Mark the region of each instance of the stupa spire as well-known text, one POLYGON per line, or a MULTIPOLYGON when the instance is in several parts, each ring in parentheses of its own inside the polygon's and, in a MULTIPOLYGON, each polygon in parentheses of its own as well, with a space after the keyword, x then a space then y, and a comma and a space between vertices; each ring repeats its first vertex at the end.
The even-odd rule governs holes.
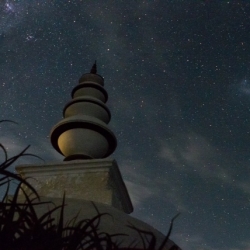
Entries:
POLYGON ((95 74, 97 73, 97 68, 96 59, 91 69, 90 73, 95 74))
POLYGON ((72 90, 72 100, 65 105, 63 112, 64 119, 55 125, 52 129, 50 137, 51 137, 51 142, 54 148, 60 153, 65 156, 65 160, 88 159, 97 159, 104 158, 112 154, 116 147, 117 143, 116 138, 112 131, 107 126, 111 118, 110 112, 108 108, 105 104, 108 98, 108 94, 104 88, 104 81, 103 77, 97 74, 96 60, 90 72, 91 73, 84 74, 79 80, 79 84, 72 90))

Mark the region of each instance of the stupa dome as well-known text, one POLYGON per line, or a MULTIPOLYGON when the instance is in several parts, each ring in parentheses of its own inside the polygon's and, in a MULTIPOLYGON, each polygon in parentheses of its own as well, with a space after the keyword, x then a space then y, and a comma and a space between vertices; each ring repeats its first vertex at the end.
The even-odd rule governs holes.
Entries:
MULTIPOLYGON (((98 226, 98 233, 104 232, 110 235, 117 234, 125 234, 121 236, 117 236, 112 240, 119 242, 121 247, 136 246, 136 249, 151 249, 143 247, 143 239, 146 247, 148 247, 148 240, 155 236, 156 243, 154 249, 159 249, 164 240, 166 236, 153 227, 148 224, 125 213, 111 206, 105 204, 83 200, 79 201, 78 199, 66 199, 65 203, 64 216, 64 221, 66 222, 71 220, 75 216, 73 215, 78 215, 78 220, 91 219, 98 215, 98 213, 103 214, 100 218, 100 222, 98 226), (139 234, 139 229, 147 233, 142 234, 143 238, 142 240, 139 234)), ((169 239, 161 250, 181 250, 174 242, 169 239)), ((55 205, 60 206, 63 200, 60 199, 50 198, 49 201, 54 203, 55 205)), ((36 210, 38 214, 40 209, 43 214, 44 210, 49 208, 47 203, 46 205, 37 207, 36 210)), ((166 231, 167 233, 169 225, 166 221, 166 231)), ((49 209, 52 209, 54 205, 50 204, 49 209)), ((42 199, 42 201, 46 201, 46 199, 42 199)))

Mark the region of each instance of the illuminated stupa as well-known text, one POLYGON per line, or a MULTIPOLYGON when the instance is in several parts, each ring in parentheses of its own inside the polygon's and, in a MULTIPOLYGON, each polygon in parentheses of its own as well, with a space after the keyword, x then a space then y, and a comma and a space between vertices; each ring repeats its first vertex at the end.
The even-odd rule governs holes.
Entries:
POLYGON ((90 73, 84 74, 79 80, 79 84, 72 90, 72 100, 67 103, 63 111, 64 119, 53 128, 51 134, 51 141, 53 146, 57 151, 65 156, 65 161, 79 159, 97 159, 104 158, 112 154, 115 149, 117 144, 115 135, 113 133, 107 125, 112 117, 108 108, 105 104, 108 98, 108 94, 104 88, 104 81, 103 77, 97 74, 96 63, 95 63, 92 68, 90 73))
MULTIPOLYGON (((166 238, 163 234, 146 223, 128 215, 134 210, 126 187, 117 164, 115 160, 106 157, 110 156, 116 148, 117 144, 116 138, 114 134, 108 126, 111 116, 110 112, 106 104, 109 96, 104 88, 104 81, 103 77, 97 74, 95 62, 89 74, 84 74, 79 80, 79 84, 72 90, 72 100, 65 105, 63 112, 63 119, 56 124, 52 129, 50 137, 53 147, 61 154, 65 157, 64 161, 49 164, 16 166, 16 171, 32 185, 37 191, 40 196, 42 201, 51 201, 53 204, 41 206, 37 208, 38 213, 44 214, 48 209, 52 209, 54 204, 60 205, 64 194, 66 195, 66 206, 64 212, 65 221, 70 220, 77 214, 79 220, 92 218, 97 215, 96 207, 100 213, 108 214, 112 216, 103 216, 100 221, 99 230, 106 233, 113 234, 123 234, 128 236, 117 236, 117 240, 121 243, 121 247, 127 247, 132 243, 137 245, 137 249, 141 247, 143 250, 143 243, 137 231, 127 225, 132 225, 138 229, 148 232, 156 237, 156 244, 158 248, 166 238)), ((169 240, 161 250, 181 250, 173 241, 169 240)), ((30 191, 24 187, 27 193, 30 191)), ((19 198, 22 199, 22 193, 19 198)))

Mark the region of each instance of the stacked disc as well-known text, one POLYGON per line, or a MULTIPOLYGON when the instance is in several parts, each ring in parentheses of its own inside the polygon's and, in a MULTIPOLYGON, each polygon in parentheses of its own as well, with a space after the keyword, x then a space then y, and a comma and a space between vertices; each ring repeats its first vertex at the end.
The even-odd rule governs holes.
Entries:
POLYGON ((116 147, 117 143, 116 138, 112 131, 108 128, 107 124, 110 122, 111 116, 110 112, 105 103, 107 102, 108 96, 106 90, 103 88, 104 84, 104 79, 100 75, 96 74, 96 64, 94 64, 90 73, 84 74, 79 80, 79 84, 72 90, 72 100, 67 103, 63 111, 64 119, 54 126, 50 136, 53 147, 60 153, 65 156, 65 160, 90 159, 97 159, 104 158, 112 154, 116 147))

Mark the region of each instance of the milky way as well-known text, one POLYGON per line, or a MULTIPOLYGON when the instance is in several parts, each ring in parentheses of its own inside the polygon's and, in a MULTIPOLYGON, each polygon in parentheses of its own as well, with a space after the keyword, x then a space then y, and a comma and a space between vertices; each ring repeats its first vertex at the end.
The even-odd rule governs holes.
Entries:
MULTIPOLYGON (((44 158, 46 162, 59 161, 63 158, 52 147, 49 140, 50 129, 62 118, 63 107, 70 99, 71 90, 78 84, 78 77, 87 72, 97 58, 98 73, 105 77, 105 87, 109 94, 108 104, 112 115, 111 127, 118 139, 118 147, 112 156, 118 163, 136 210, 132 215, 149 223, 164 233, 168 230, 169 221, 179 210, 181 214, 175 222, 172 239, 184 249, 248 250, 250 245, 249 219, 250 197, 249 169, 250 155, 250 111, 249 63, 250 52, 249 39, 250 7, 247 1, 89 1, 55 1, 24 1, 5 0, 0 2, 0 109, 1 119, 11 119, 19 124, 1 124, 1 143, 7 146, 10 155, 18 152, 27 145, 31 145, 30 152, 44 158)), ((40 163, 38 159, 24 158, 21 163, 40 163)))

